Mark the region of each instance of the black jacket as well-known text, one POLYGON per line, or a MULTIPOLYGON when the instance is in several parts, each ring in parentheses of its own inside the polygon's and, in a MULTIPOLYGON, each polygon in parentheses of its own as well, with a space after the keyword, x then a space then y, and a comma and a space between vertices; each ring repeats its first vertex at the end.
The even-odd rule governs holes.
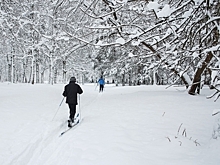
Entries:
POLYGON ((76 82, 70 82, 69 84, 65 86, 63 94, 64 97, 66 97, 66 103, 71 104, 75 104, 75 105, 79 104, 77 102, 77 94, 82 94, 83 92, 83 91, 79 85, 77 84, 74 83, 76 82))

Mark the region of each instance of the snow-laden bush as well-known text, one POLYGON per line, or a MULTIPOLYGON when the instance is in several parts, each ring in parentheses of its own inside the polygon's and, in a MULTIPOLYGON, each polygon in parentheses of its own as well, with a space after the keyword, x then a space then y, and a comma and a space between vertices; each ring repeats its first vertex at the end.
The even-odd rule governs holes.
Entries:
POLYGON ((217 101, 220 95, 220 69, 216 69, 212 71, 211 80, 212 78, 211 82, 210 89, 214 89, 215 91, 211 96, 207 96, 208 100, 209 99, 214 97, 214 101, 217 101))
POLYGON ((220 110, 214 110, 212 116, 216 117, 215 118, 213 130, 213 134, 212 135, 213 139, 217 139, 220 138, 220 110))
MULTIPOLYGON (((207 97, 208 98, 213 98, 214 96, 214 101, 217 101, 220 96, 220 70, 218 69, 216 69, 212 71, 212 79, 210 87, 210 89, 214 89, 215 91, 212 95, 207 97)), ((212 135, 213 139, 217 139, 220 138, 220 109, 217 109, 213 111, 212 115, 215 119, 213 129, 213 133, 212 135)))

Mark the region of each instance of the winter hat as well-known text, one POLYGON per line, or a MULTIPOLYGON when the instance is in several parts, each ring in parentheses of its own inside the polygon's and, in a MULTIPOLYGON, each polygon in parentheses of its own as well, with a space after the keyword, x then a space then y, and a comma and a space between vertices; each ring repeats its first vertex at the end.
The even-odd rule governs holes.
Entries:
POLYGON ((75 77, 71 77, 70 80, 71 81, 76 82, 76 78, 75 77))

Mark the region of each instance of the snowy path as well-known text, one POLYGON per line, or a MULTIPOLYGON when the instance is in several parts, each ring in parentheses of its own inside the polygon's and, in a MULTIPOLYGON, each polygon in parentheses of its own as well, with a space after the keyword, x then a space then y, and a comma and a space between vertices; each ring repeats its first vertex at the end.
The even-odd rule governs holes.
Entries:
POLYGON ((0 165, 70 165, 74 164, 79 165, 143 165, 147 164, 156 165, 166 164, 173 165, 195 165, 218 164, 220 159, 215 153, 220 151, 220 146, 217 141, 211 139, 213 123, 212 111, 220 106, 219 102, 215 103, 204 98, 211 93, 206 89, 201 95, 196 97, 188 95, 173 88, 166 89, 161 86, 117 87, 107 86, 103 94, 98 92, 94 85, 86 85, 82 86, 84 92, 80 100, 80 107, 82 114, 83 122, 78 126, 61 137, 59 137, 60 133, 67 128, 66 120, 68 116, 68 107, 63 103, 53 121, 51 121, 55 113, 62 98, 61 94, 63 90, 64 85, 35 85, 35 86, 24 84, 0 84, 1 95, 0 114, 3 118, 0 122, 1 139, 0 146, 0 165))

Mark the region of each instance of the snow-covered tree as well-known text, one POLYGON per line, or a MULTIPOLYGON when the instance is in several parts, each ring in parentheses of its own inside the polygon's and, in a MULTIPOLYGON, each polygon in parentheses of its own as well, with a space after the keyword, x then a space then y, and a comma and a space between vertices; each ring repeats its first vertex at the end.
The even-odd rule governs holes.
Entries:
MULTIPOLYGON (((142 60, 142 65, 149 66, 146 61, 150 61, 154 69, 165 68, 171 71, 174 75, 179 77, 173 83, 180 80, 185 84, 187 88, 190 86, 189 94, 194 94, 197 87, 200 82, 201 76, 204 71, 210 63, 213 56, 219 57, 219 2, 214 0, 213 1, 199 0, 189 1, 187 0, 179 1, 114 1, 92 1, 90 5, 82 7, 82 11, 89 17, 96 19, 88 29, 93 29, 101 33, 99 38, 95 44, 99 46, 117 46, 123 49, 129 45, 130 45, 131 49, 134 45, 140 49, 139 54, 142 60)), ((129 48, 126 52, 130 52, 129 48)))
POLYGON ((66 82, 71 75, 84 75, 88 74, 88 77, 95 77, 94 71, 100 74, 105 74, 122 83, 128 82, 138 84, 139 81, 152 84, 162 84, 167 83, 171 84, 184 83, 187 88, 189 87, 189 93, 194 95, 202 76, 206 73, 210 74, 210 67, 214 66, 218 60, 219 54, 219 2, 216 0, 190 0, 162 1, 158 0, 150 1, 142 0, 138 1, 116 0, 82 0, 78 1, 70 0, 56 0, 52 1, 34 0, 10 1, 1 0, 0 5, 1 9, 0 22, 0 34, 2 38, 1 45, 1 63, 6 62, 5 67, 1 67, 1 74, 6 74, 9 76, 0 76, 10 81, 16 80, 15 77, 22 77, 22 81, 35 83, 47 81, 52 84, 59 81, 66 82))
POLYGON ((71 61, 78 61, 80 66, 80 60, 84 59, 83 57, 74 55, 74 51, 85 48, 85 44, 81 44, 80 41, 75 39, 73 33, 78 33, 81 22, 76 23, 72 21, 78 17, 75 8, 78 8, 81 2, 71 1, 47 1, 39 0, 7 1, 0 1, 1 13, 1 27, 0 29, 2 37, 1 46, 2 51, 1 58, 2 61, 7 61, 8 68, 5 69, 7 72, 3 73, 8 75, 6 79, 9 81, 14 81, 15 77, 14 76, 23 78, 23 80, 17 80, 20 82, 36 83, 47 81, 52 84, 57 82, 58 74, 63 76, 61 81, 66 81, 67 77, 66 73, 69 72, 69 77, 72 66, 67 67, 67 62, 72 63, 71 61), (23 74, 22 76, 14 75, 17 74, 16 70, 23 74))

